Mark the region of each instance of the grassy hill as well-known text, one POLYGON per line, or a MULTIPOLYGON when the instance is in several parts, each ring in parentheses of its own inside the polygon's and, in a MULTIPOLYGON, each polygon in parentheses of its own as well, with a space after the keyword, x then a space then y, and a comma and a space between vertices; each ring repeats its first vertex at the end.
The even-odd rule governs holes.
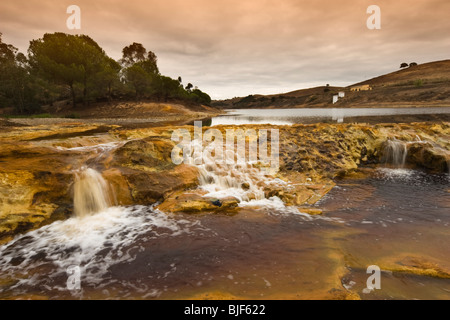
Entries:
POLYGON ((299 90, 283 94, 267 95, 253 95, 243 98, 237 98, 219 101, 214 101, 213 105, 220 108, 228 109, 251 108, 315 108, 338 107, 405 107, 450 106, 450 60, 445 60, 423 64, 403 69, 346 87, 321 87, 299 90), (367 91, 351 92, 353 86, 370 85, 373 90, 367 91), (340 92, 345 92, 345 98, 339 100, 337 104, 332 104, 333 96, 340 92))

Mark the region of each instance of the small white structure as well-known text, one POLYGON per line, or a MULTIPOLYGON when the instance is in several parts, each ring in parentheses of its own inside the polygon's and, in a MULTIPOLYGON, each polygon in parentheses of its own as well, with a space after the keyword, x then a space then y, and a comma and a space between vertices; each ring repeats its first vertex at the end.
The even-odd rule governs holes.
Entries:
POLYGON ((338 102, 339 98, 339 96, 338 95, 334 95, 333 98, 333 104, 336 104, 338 102))
POLYGON ((334 95, 333 98, 333 104, 336 104, 339 100, 340 98, 344 98, 345 96, 345 92, 339 92, 338 95, 334 95))

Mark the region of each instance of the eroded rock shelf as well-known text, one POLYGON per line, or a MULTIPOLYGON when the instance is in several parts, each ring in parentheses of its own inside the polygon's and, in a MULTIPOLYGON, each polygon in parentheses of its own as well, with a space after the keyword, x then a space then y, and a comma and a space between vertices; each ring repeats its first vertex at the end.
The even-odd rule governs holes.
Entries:
MULTIPOLYGON (((73 193, 74 171, 84 166, 92 167, 102 173, 103 177, 110 183, 116 205, 149 205, 162 202, 160 207, 168 212, 209 213, 221 213, 225 209, 236 210, 238 202, 232 197, 218 202, 213 198, 203 198, 197 189, 199 182, 199 169, 185 164, 177 166, 172 163, 171 152, 175 145, 171 140, 171 134, 176 127, 161 127, 126 129, 119 126, 106 127, 101 123, 88 125, 74 122, 55 125, 25 126, 8 123, 0 132, 0 241, 4 242, 12 239, 15 235, 73 215, 73 193), (94 135, 85 135, 86 132, 98 132, 94 135)), ((414 124, 359 125, 355 124, 333 124, 299 125, 274 127, 280 131, 280 170, 275 177, 286 183, 278 187, 271 186, 264 189, 266 197, 279 197, 286 205, 302 207, 306 213, 321 214, 320 210, 308 207, 318 201, 335 186, 334 178, 347 176, 362 167, 384 165, 385 142, 392 138, 405 143, 408 154, 405 165, 437 172, 448 172, 450 160, 450 125, 446 123, 435 124, 418 123, 414 124)), ((230 127, 222 126, 217 128, 223 131, 230 127)), ((183 128, 193 131, 192 127, 183 128)))

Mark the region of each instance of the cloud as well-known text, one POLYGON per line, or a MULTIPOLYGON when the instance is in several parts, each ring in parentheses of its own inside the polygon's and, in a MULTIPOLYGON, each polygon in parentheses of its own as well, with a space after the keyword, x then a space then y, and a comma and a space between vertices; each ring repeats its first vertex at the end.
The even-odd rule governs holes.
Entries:
POLYGON ((73 3, 82 8, 82 33, 90 35, 115 59, 120 58, 122 48, 136 40, 157 54, 161 73, 174 77, 181 76, 186 83, 190 81, 216 98, 224 98, 259 93, 277 93, 322 84, 347 85, 397 69, 402 61, 424 62, 449 58, 450 38, 449 0, 390 1, 378 0, 382 15, 382 30, 368 30, 366 26, 367 14, 366 9, 374 1, 326 0, 192 0, 188 1, 174 0, 59 0, 3 0, 0 4, 0 18, 4 41, 11 43, 25 52, 30 40, 41 37, 44 33, 57 31, 70 32, 65 26, 67 17, 66 8, 73 3))

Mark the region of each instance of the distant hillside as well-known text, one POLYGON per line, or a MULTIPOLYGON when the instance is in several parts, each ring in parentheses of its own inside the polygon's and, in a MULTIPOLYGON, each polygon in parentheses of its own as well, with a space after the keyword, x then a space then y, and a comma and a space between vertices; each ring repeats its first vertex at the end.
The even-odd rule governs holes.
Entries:
POLYGON ((256 108, 287 108, 310 107, 321 107, 331 101, 334 94, 345 89, 346 88, 334 87, 315 87, 317 88, 304 89, 283 94, 267 95, 251 95, 244 98, 237 98, 219 101, 214 101, 212 105, 218 108, 229 109, 256 108))
POLYGON ((226 109, 255 108, 315 108, 338 107, 403 107, 450 106, 450 60, 444 60, 406 68, 392 73, 361 82, 345 88, 341 87, 321 87, 299 90, 283 94, 267 95, 253 95, 243 98, 237 98, 212 102, 215 107, 226 109), (353 92, 351 87, 369 85, 372 90, 353 92), (345 98, 339 100, 335 105, 332 97, 340 92, 345 92, 345 98))
POLYGON ((432 62, 406 68, 356 84, 357 85, 369 84, 375 86, 403 85, 412 84, 417 80, 421 80, 428 83, 448 83, 450 80, 450 60, 432 62))

